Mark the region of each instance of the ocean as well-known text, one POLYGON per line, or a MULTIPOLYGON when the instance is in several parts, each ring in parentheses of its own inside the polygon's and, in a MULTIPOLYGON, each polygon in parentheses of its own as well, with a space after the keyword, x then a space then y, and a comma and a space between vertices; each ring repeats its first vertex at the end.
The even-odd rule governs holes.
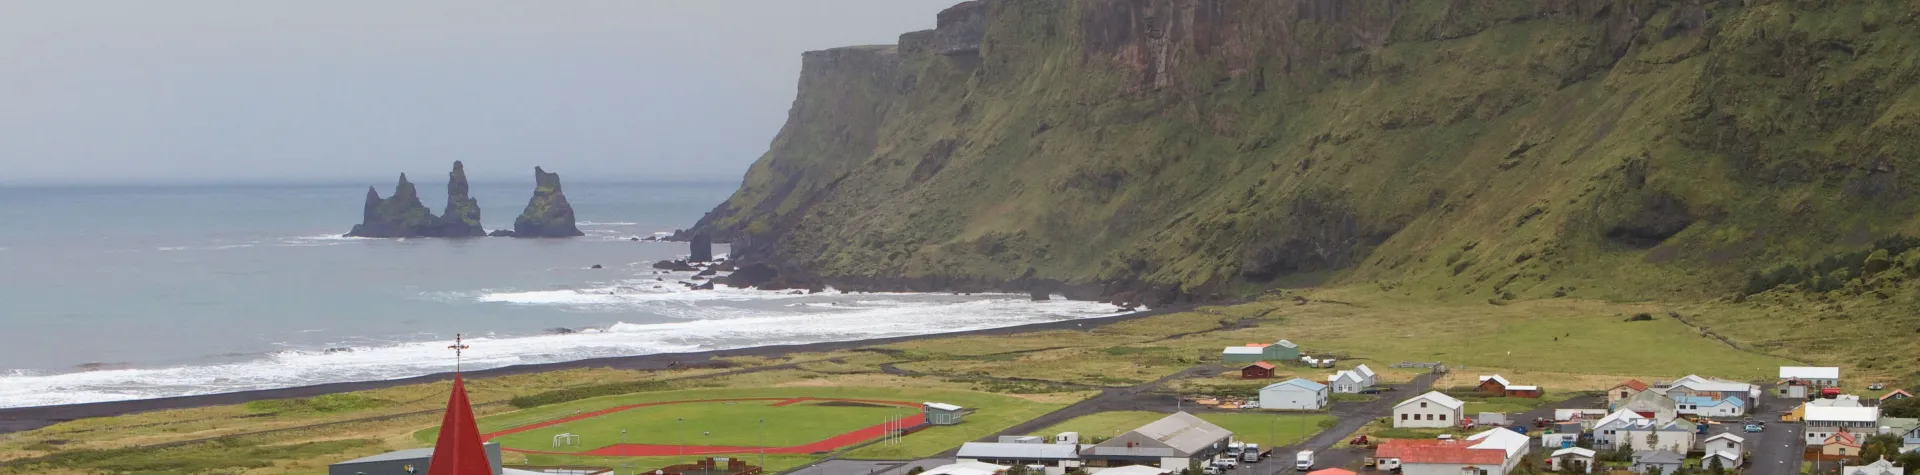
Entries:
MULTIPOLYGON (((680 284, 692 275, 655 273, 652 262, 686 256, 686 244, 630 241, 690 225, 734 190, 733 183, 565 183, 585 237, 569 239, 364 239, 339 237, 359 221, 366 184, 271 185, 0 187, 0 408, 152 398, 408 377, 451 370, 450 343, 456 333, 467 336, 466 369, 594 358, 940 333, 1114 315, 1112 305, 1060 300, 1032 302, 1023 295, 844 294, 803 295, 746 289, 689 290, 680 284), (555 335, 554 328, 582 330, 555 335)), ((532 183, 472 183, 486 229, 509 228, 531 193, 532 183)), ((424 203, 437 212, 444 204, 444 184, 419 183, 424 203)))

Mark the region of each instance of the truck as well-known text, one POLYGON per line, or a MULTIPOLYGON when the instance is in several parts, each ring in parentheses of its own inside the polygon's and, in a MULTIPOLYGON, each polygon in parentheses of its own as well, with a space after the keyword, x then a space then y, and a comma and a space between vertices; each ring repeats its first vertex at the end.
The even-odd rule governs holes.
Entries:
POLYGON ((1250 443, 1246 443, 1243 448, 1240 456, 1242 461, 1248 463, 1256 463, 1260 461, 1261 453, 1258 444, 1250 443))
POLYGON ((1314 452, 1309 450, 1310 451, 1299 451, 1296 455, 1296 470, 1301 471, 1311 471, 1314 465, 1314 452))

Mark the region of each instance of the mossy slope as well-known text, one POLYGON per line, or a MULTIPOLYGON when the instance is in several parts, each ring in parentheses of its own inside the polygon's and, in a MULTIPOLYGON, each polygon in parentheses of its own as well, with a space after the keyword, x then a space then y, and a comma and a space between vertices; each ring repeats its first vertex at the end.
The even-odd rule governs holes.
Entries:
POLYGON ((1914 170, 1920 170, 1920 1, 1427 0, 1242 2, 1175 0, 986 1, 941 17, 941 31, 908 33, 899 44, 808 52, 791 118, 733 195, 693 230, 733 240, 739 254, 842 280, 1003 281, 1024 276, 1108 285, 1109 291, 1155 289, 1161 298, 1242 294, 1268 286, 1331 281, 1370 282, 1407 294, 1475 298, 1577 293, 1605 297, 1722 295, 1742 287, 1749 270, 1865 245, 1878 237, 1917 230, 1914 170))

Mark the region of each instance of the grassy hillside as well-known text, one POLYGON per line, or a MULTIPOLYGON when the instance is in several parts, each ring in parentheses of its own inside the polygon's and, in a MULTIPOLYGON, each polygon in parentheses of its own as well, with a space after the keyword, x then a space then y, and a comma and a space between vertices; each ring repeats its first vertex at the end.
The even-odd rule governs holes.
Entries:
POLYGON ((901 279, 922 285, 968 280, 999 282, 1024 276, 1109 285, 1109 291, 1154 289, 1157 297, 1240 295, 1276 285, 1331 282, 1376 284, 1406 295, 1480 300, 1571 295, 1610 298, 1726 296, 1743 288, 1751 271, 1863 248, 1880 237, 1918 230, 1912 171, 1920 168, 1920 41, 1916 1, 1584 1, 1470 0, 1215 2, 1180 0, 1038 2, 987 0, 943 16, 941 30, 905 34, 899 46, 846 48, 808 53, 790 120, 736 193, 697 226, 731 240, 744 255, 837 279, 901 279), (980 27, 977 51, 963 48, 970 25, 980 27))

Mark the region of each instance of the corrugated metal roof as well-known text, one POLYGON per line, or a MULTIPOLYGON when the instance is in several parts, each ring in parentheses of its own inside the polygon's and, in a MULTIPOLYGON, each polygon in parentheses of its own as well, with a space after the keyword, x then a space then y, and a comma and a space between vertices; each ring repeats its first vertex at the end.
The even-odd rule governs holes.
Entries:
POLYGON ((946 411, 957 411, 965 409, 961 406, 943 403, 931 402, 926 402, 922 404, 928 408, 946 411))
POLYGON ((1636 463, 1671 464, 1678 464, 1683 462, 1685 458, 1683 455, 1674 452, 1663 450, 1644 450, 1634 452, 1633 458, 1636 463))
POLYGON ((1476 449, 1462 442, 1425 439, 1387 439, 1376 450, 1375 457, 1397 459, 1404 464, 1454 464, 1501 465, 1506 461, 1506 451, 1497 449, 1476 449))
POLYGON ((1184 412, 1179 412, 1141 427, 1133 431, 1162 442, 1180 452, 1189 455, 1200 452, 1210 445, 1232 437, 1231 431, 1184 412))
POLYGON ((1369 378, 1376 376, 1376 373, 1364 364, 1359 364, 1353 371, 1361 376, 1369 378))
POLYGON ((1222 354, 1249 355, 1264 355, 1263 348, 1259 347, 1252 347, 1241 346, 1237 347, 1225 347, 1222 354))
POLYGON ((1630 379, 1615 386, 1614 388, 1618 388, 1624 386, 1632 389, 1636 391, 1645 391, 1650 387, 1645 383, 1635 379, 1630 379))
POLYGON ((1464 402, 1460 400, 1436 391, 1429 392, 1409 399, 1395 405, 1395 408, 1400 407, 1419 400, 1425 400, 1453 409, 1459 409, 1464 406, 1464 402))
POLYGON ((1502 376, 1496 374, 1489 376, 1485 375, 1479 376, 1479 381, 1483 383, 1489 380, 1497 381, 1502 387, 1510 386, 1510 382, 1502 376))
POLYGON ((1593 458, 1596 454, 1594 450, 1578 447, 1570 447, 1566 448, 1560 449, 1551 453, 1550 457, 1559 457, 1565 455, 1574 455, 1587 458, 1593 458))
POLYGON ((1078 457, 1075 444, 1009 443, 968 442, 963 444, 956 457, 979 459, 1057 460, 1074 459, 1078 457))
POLYGON ((1276 367, 1274 365, 1265 361, 1259 361, 1252 364, 1248 365, 1248 367, 1258 367, 1271 370, 1276 367))
POLYGON ((923 475, 994 475, 1012 467, 978 462, 962 462, 936 467, 923 473, 923 475))
POLYGON ((1262 391, 1281 386, 1292 386, 1316 392, 1326 389, 1326 385, 1301 378, 1295 378, 1272 384, 1262 388, 1262 391))
POLYGON ((1879 411, 1877 407, 1849 407, 1819 406, 1809 405, 1805 410, 1804 421, 1843 422, 1877 422, 1879 418, 1879 411))
POLYGON ((1296 348, 1299 346, 1294 343, 1284 339, 1282 339, 1274 344, 1286 348, 1296 348))
POLYGON ((1840 368, 1836 367, 1800 367, 1784 366, 1779 368, 1779 379, 1839 379, 1840 372, 1840 368))

